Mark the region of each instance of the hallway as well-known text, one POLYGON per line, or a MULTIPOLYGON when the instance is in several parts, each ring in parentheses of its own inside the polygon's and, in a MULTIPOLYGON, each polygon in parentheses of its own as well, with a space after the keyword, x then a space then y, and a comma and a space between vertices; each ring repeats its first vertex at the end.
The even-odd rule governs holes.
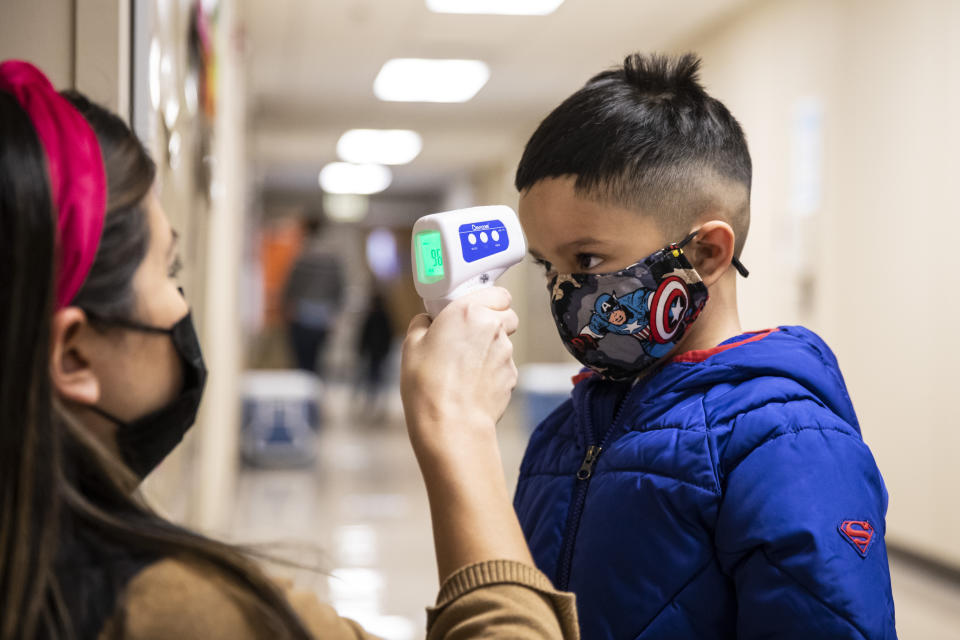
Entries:
MULTIPOLYGON (((392 396, 386 420, 374 426, 350 414, 351 389, 338 385, 329 392, 326 417, 315 466, 304 470, 266 470, 245 468, 240 476, 232 542, 266 544, 277 556, 319 568, 317 572, 275 566, 274 573, 294 580, 298 588, 313 589, 343 615, 359 620, 367 629, 390 640, 411 640, 424 637, 425 609, 438 590, 426 494, 402 422, 399 398, 392 396)), ((501 442, 511 487, 522 455, 525 437, 517 426, 520 422, 512 406, 501 425, 501 442)))
MULTIPOLYGON (((405 434, 398 397, 393 396, 386 421, 374 426, 351 414, 351 390, 345 386, 334 386, 327 395, 327 415, 314 468, 277 471, 246 468, 241 475, 233 531, 233 542, 263 544, 280 557, 319 569, 314 571, 272 567, 274 574, 293 579, 298 588, 314 590, 344 614, 389 640, 412 640, 424 638, 425 608, 438 590, 430 531, 429 507, 416 463, 405 434)), ((891 567, 900 638, 908 640, 960 640, 960 585, 931 575, 907 561, 894 556, 891 567)), ((508 483, 513 487, 526 439, 520 396, 516 396, 499 429, 508 483)))

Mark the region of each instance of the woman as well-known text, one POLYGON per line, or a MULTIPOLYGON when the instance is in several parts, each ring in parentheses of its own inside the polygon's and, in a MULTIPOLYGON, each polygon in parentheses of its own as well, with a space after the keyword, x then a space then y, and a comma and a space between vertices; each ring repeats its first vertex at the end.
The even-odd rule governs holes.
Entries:
MULTIPOLYGON (((176 239, 152 189, 156 168, 123 121, 76 94, 58 95, 40 71, 21 61, 0 64, 0 279, 0 547, 0 640, 47 638, 231 638, 366 638, 361 628, 310 597, 284 592, 239 550, 194 534, 154 514, 133 495, 139 481, 174 448, 194 419, 207 375, 188 309, 176 283, 176 239)), ((424 315, 413 320, 404 347, 402 390, 410 436, 428 488, 442 589, 430 614, 428 638, 576 638, 573 596, 555 592, 533 565, 506 494, 494 430, 516 378, 508 338, 518 323, 505 290, 493 289, 450 305, 432 324, 424 315)))

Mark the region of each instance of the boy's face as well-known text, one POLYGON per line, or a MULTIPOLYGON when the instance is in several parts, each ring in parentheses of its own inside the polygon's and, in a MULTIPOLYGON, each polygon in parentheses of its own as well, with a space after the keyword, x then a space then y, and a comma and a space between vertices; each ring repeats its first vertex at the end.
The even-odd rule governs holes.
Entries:
POLYGON ((542 265, 548 278, 557 273, 610 273, 626 268, 680 238, 667 238, 660 231, 653 220, 637 211, 582 198, 574 193, 575 176, 541 180, 520 196, 519 215, 527 240, 530 254, 538 264, 542 265))

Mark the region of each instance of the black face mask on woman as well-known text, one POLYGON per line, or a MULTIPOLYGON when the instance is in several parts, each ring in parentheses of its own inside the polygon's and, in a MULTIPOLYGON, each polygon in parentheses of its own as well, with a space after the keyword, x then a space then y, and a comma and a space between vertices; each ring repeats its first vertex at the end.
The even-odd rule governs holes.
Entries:
POLYGON ((122 328, 142 332, 169 335, 183 365, 184 385, 178 397, 164 407, 131 422, 124 422, 99 408, 92 405, 92 409, 118 426, 116 437, 119 450, 129 468, 142 478, 149 474, 179 443, 195 421, 205 385, 207 374, 198 338, 189 312, 170 329, 161 328, 128 321, 108 320, 103 322, 122 328))

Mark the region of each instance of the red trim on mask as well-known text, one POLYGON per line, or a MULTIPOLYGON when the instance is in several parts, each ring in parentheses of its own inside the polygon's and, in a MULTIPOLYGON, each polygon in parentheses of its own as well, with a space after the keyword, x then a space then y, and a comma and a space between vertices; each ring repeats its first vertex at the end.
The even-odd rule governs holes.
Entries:
POLYGON ((722 345, 709 349, 690 351, 679 355, 672 358, 671 362, 682 363, 699 363, 704 361, 714 355, 728 350, 737 347, 760 340, 779 330, 778 328, 773 328, 760 331, 751 332, 747 332, 751 336, 738 342, 722 345))

